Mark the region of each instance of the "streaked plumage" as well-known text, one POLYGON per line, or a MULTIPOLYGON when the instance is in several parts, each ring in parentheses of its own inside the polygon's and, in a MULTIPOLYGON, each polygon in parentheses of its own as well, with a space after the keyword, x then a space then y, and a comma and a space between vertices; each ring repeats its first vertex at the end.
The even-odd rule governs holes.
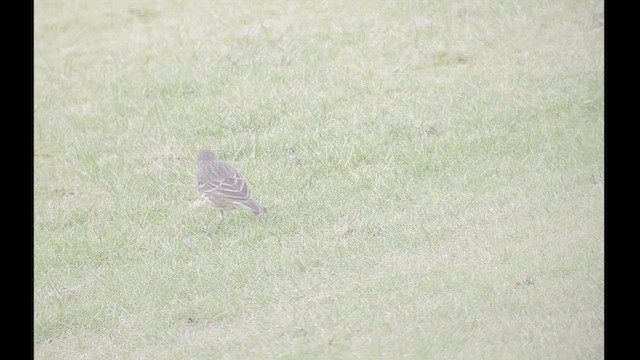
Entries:
POLYGON ((196 171, 197 189, 207 204, 220 211, 224 218, 224 210, 231 210, 241 206, 248 209, 257 215, 266 211, 266 209, 254 201, 250 199, 250 190, 245 178, 237 171, 232 167, 219 159, 213 152, 207 150, 203 150, 198 153, 196 171))

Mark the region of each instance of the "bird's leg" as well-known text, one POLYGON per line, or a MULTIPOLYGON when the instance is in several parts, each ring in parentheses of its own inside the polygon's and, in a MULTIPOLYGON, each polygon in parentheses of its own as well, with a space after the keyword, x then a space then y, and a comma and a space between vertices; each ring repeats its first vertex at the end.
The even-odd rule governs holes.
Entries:
POLYGON ((224 211, 222 210, 220 210, 220 220, 217 227, 216 228, 216 233, 224 220, 224 211))

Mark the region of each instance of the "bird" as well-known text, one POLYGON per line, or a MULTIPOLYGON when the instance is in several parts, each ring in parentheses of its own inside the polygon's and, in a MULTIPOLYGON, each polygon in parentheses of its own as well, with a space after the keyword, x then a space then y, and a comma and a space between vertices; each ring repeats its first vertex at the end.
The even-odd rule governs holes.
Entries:
POLYGON ((196 169, 196 186, 199 193, 206 203, 210 206, 220 211, 221 217, 221 223, 224 218, 224 212, 238 208, 243 207, 249 210, 256 215, 266 213, 267 209, 250 198, 250 189, 244 176, 231 166, 218 158, 216 154, 208 150, 200 150, 197 156, 196 169))

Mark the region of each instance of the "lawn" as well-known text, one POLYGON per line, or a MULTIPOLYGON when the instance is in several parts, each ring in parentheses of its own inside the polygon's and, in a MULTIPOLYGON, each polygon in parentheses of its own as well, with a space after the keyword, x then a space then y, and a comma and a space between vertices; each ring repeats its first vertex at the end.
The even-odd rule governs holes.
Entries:
POLYGON ((380 1, 248 1, 108 1, 36 0, 34 4, 34 348, 35 359, 602 359, 604 354, 604 24, 603 1, 380 1), (267 222, 243 210, 228 213, 222 224, 217 210, 199 205, 195 182, 195 157, 201 148, 211 149, 246 176, 254 199, 269 209, 267 222))

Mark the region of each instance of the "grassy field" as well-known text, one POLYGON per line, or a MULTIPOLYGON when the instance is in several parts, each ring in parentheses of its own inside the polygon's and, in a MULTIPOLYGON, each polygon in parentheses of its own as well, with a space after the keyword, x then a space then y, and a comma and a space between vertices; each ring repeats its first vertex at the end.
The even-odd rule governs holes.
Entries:
POLYGON ((36 359, 601 359, 604 355, 604 274, 603 3, 599 1, 380 1, 121 1, 36 0, 35 4, 34 191, 34 343, 36 359), (269 208, 268 224, 245 211, 231 212, 216 232, 219 212, 196 204, 195 155, 201 148, 211 148, 248 178, 255 200, 269 208))

